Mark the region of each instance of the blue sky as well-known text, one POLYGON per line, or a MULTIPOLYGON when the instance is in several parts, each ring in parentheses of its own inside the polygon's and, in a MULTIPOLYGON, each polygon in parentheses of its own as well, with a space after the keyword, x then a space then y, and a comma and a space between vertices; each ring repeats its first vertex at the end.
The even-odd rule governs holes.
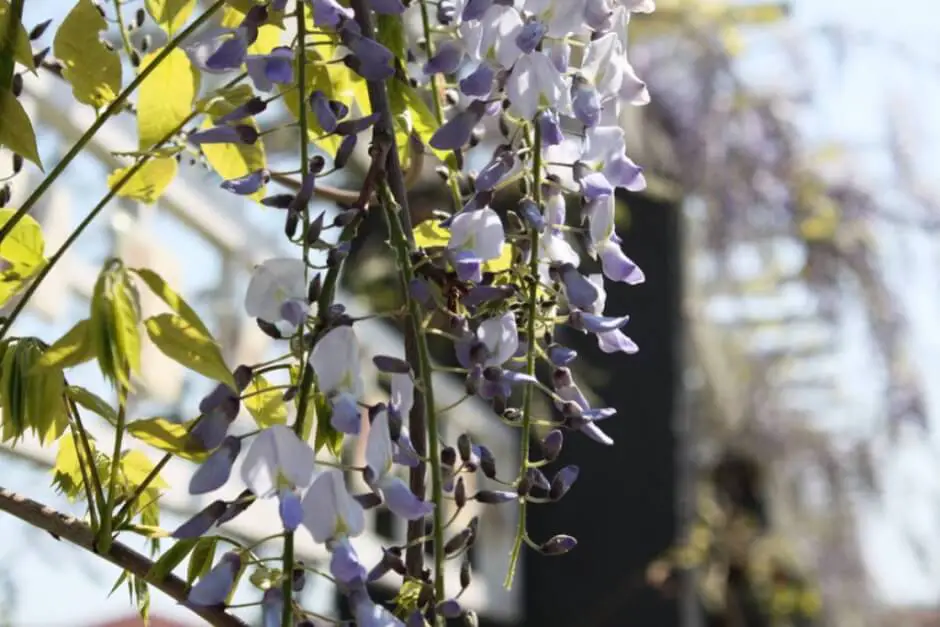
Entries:
MULTIPOLYGON (((856 146, 876 146, 886 138, 883 121, 890 107, 899 107, 914 131, 924 181, 935 182, 936 140, 940 135, 940 115, 931 117, 940 102, 940 50, 936 46, 940 32, 940 7, 930 0, 896 0, 889 5, 877 0, 796 0, 791 31, 809 61, 807 66, 818 96, 811 113, 802 120, 809 137, 820 141, 841 140, 856 146), (875 33, 882 41, 901 41, 930 63, 915 63, 889 55, 882 48, 850 46, 848 61, 840 68, 822 42, 807 46, 801 32, 837 22, 861 33, 875 33)), ((910 532, 928 541, 940 527, 937 437, 926 440, 913 435, 896 447, 882 449, 888 493, 883 501, 866 508, 864 546, 885 599, 900 603, 924 603, 936 600, 940 546, 927 542, 927 570, 922 569, 905 536, 910 532)), ((82 625, 86 617, 104 618, 129 612, 124 591, 118 591, 110 600, 104 600, 117 572, 42 534, 28 531, 8 518, 0 517, 0 563, 13 566, 19 595, 14 624, 28 626, 82 625)), ((931 237, 886 227, 880 239, 889 273, 911 286, 901 297, 914 322, 915 355, 927 384, 940 377, 940 338, 935 321, 940 317, 940 286, 934 270, 940 260, 940 249, 931 237)), ((875 387, 864 383, 878 376, 862 346, 846 351, 844 366, 850 398, 843 414, 854 418, 832 426, 836 429, 873 429, 877 399, 868 391, 875 387)), ((47 487, 49 475, 18 462, 3 462, 4 485, 57 505, 62 503, 47 487)), ((218 270, 208 259, 185 271, 184 293, 191 295, 211 285, 218 270)), ((859 173, 875 182, 889 177, 892 171, 878 150, 859 150, 859 173)), ((89 168, 70 178, 74 196, 83 199, 100 196, 103 177, 89 168)), ((26 23, 34 23, 71 5, 57 0, 34 0, 26 3, 26 23)), ((193 242, 176 226, 160 223, 159 236, 181 255, 192 249, 193 242)), ((100 257, 106 253, 103 238, 90 234, 82 244, 84 254, 100 257)), ((155 593, 154 609, 163 613, 183 617, 189 614, 155 593)), ((928 400, 935 417, 940 409, 940 392, 932 392, 928 400)), ((164 525, 172 528, 177 521, 168 516, 164 525)), ((852 345, 850 328, 846 344, 852 345)))

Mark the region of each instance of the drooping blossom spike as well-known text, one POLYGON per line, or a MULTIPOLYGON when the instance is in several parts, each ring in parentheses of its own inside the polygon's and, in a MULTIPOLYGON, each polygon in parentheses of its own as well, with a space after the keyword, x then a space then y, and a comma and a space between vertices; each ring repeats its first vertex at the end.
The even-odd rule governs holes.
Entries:
POLYGON ((352 326, 340 326, 332 329, 318 340, 310 356, 310 363, 314 369, 321 392, 327 396, 332 408, 331 423, 339 432, 355 435, 359 433, 361 426, 361 416, 357 402, 362 397, 363 387, 358 340, 352 326))
POLYGON ((558 471, 552 479, 550 487, 550 498, 556 501, 561 499, 567 492, 578 478, 579 472, 579 467, 574 465, 568 465, 558 471))
POLYGON ((227 507, 226 501, 216 500, 211 503, 177 528, 170 536, 176 539, 188 539, 200 537, 213 527, 224 513, 227 507))
POLYGON ((266 110, 267 106, 267 102, 258 97, 253 97, 228 113, 214 120, 217 125, 226 124, 239 121, 245 118, 256 115, 266 110))
POLYGON ((354 14, 353 10, 343 6, 334 0, 307 0, 312 7, 314 24, 319 27, 329 27, 334 28, 338 26, 342 20, 354 18, 354 14))
POLYGON ((545 555, 562 555, 570 551, 576 547, 577 541, 574 537, 567 535, 559 534, 551 538, 540 546, 539 550, 545 555))
POLYGON ((257 130, 253 126, 247 125, 218 125, 207 129, 191 133, 187 138, 190 143, 196 146, 207 144, 253 144, 257 141, 259 134, 257 130))
POLYGON ((269 180, 269 174, 265 169, 260 169, 237 178, 223 181, 221 185, 221 189, 240 195, 249 195, 254 193, 261 189, 269 180))
POLYGON ((446 40, 438 45, 437 49, 434 54, 423 67, 423 71, 425 75, 444 74, 453 74, 459 67, 464 56, 464 49, 462 43, 456 40, 446 40))
POLYGON ((381 493, 390 511, 396 515, 408 520, 422 519, 433 511, 434 504, 423 501, 413 494, 402 480, 391 473, 393 462, 393 453, 387 412, 383 409, 373 421, 367 438, 366 449, 367 479, 374 490, 381 493))
POLYGON ((304 513, 303 525, 309 530, 315 542, 325 543, 342 535, 355 537, 362 533, 365 527, 364 511, 362 505, 351 495, 346 487, 342 471, 331 469, 317 475, 304 497, 302 504, 304 513))
POLYGON ((566 113, 570 110, 571 102, 569 90, 562 75, 545 53, 538 51, 520 57, 513 68, 507 83, 507 89, 510 101, 510 110, 526 120, 533 120, 543 102, 549 103, 551 108, 561 113, 566 113))
POLYGON ((434 148, 440 150, 458 150, 464 147, 470 140, 473 129, 481 121, 486 110, 486 102, 477 100, 473 102, 464 110, 460 112, 436 130, 428 143, 434 148))
POLYGON ((460 279, 479 283, 482 279, 482 263, 500 257, 505 240, 505 233, 498 215, 490 207, 476 211, 459 214, 452 219, 450 237, 447 247, 460 279))
POLYGON ((262 612, 262 627, 280 627, 284 608, 284 599, 282 590, 278 585, 265 590, 262 596, 261 608, 262 612))
POLYGON ((265 92, 269 92, 273 90, 276 84, 291 84, 293 80, 293 53, 290 47, 275 47, 270 53, 263 55, 248 55, 245 61, 248 74, 256 89, 265 92))
POLYGON ((223 486, 229 479, 233 465, 241 449, 241 440, 233 436, 227 436, 220 445, 200 466, 191 476, 189 488, 190 494, 196 495, 211 492, 223 486))
POLYGON ((306 299, 307 287, 305 276, 305 265, 303 260, 295 258, 272 258, 255 267, 250 279, 245 298, 245 308, 249 316, 258 318, 276 326, 282 334, 289 335, 298 327, 284 318, 284 304, 293 301, 300 304, 305 314, 308 308, 306 299))
POLYGON ((331 552, 330 572, 337 582, 346 586, 363 583, 367 580, 367 572, 348 538, 341 537, 330 545, 331 552))
POLYGON ((237 574, 242 569, 242 558, 238 552, 228 552, 222 556, 219 562, 191 588, 187 598, 188 604, 199 607, 214 607, 224 605, 234 586, 237 574))

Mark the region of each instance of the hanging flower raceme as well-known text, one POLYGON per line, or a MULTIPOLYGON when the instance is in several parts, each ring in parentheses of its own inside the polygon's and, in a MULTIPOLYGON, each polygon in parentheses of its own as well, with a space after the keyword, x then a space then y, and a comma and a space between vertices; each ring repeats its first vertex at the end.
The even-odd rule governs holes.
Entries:
POLYGON ((303 324, 309 312, 309 306, 307 301, 308 291, 305 273, 306 269, 303 261, 299 259, 275 258, 270 259, 255 267, 246 292, 245 307, 248 314, 272 325, 284 335, 291 335, 303 324))
POLYGON ((291 429, 283 425, 274 425, 257 434, 246 454, 241 469, 242 479, 251 491, 259 498, 277 497, 279 501, 279 511, 285 530, 294 531, 303 521, 303 513, 299 492, 310 484, 314 474, 315 456, 309 445, 301 440, 291 429))
POLYGON ((344 325, 331 329, 319 339, 311 352, 309 361, 315 372, 319 391, 326 396, 331 408, 331 423, 334 428, 343 433, 357 435, 361 428, 361 416, 358 404, 363 392, 360 351, 357 337, 352 327, 344 325))
POLYGON ((503 226, 497 213, 489 208, 465 212, 455 215, 450 226, 450 238, 446 247, 459 279, 479 283, 482 279, 483 264, 487 261, 499 258, 502 253, 505 237, 503 226))
POLYGON ((365 478, 368 484, 377 492, 381 494, 389 510, 396 515, 408 520, 422 519, 433 511, 435 504, 423 501, 413 494, 408 486, 399 478, 392 473, 394 455, 387 410, 383 409, 377 413, 370 427, 366 445, 366 465, 365 478))

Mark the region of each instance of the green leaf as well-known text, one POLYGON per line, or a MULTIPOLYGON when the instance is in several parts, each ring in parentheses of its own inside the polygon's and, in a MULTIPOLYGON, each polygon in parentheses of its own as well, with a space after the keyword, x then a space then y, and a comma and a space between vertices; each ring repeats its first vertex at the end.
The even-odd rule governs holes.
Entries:
MULTIPOLYGON (((210 166, 225 180, 237 178, 266 167, 266 159, 263 141, 260 137, 254 144, 203 144, 201 148, 210 166)), ((207 110, 210 115, 201 125, 203 129, 213 127, 215 119, 228 113, 254 96, 252 89, 247 84, 221 92, 217 96, 201 104, 202 109, 207 110)), ((249 125, 258 130, 258 126, 252 117, 239 120, 238 125, 249 125)), ((265 188, 263 187, 249 197, 258 200, 265 196, 265 188)))
POLYGON ((208 456, 208 452, 193 450, 189 442, 189 435, 190 425, 195 421, 190 421, 186 423, 178 423, 159 417, 134 421, 127 426, 127 433, 137 439, 158 449, 192 461, 201 462, 208 456))
POLYGON ((225 383, 234 389, 235 385, 233 377, 222 356, 219 347, 212 338, 206 335, 182 317, 175 314, 160 314, 146 320, 145 324, 151 340, 160 351, 178 363, 211 379, 225 383))
MULTIPOLYGON (((17 17, 13 15, 10 4, 8 0, 0 0, 0 55, 9 55, 13 60, 31 70, 35 71, 31 46, 27 32, 17 17)), ((0 86, 8 89, 9 85, 0 85, 0 86)))
POLYGON ((331 423, 331 409, 326 397, 320 393, 316 393, 314 399, 316 411, 316 427, 314 447, 315 452, 319 452, 324 446, 335 456, 339 457, 342 451, 342 446, 344 438, 344 434, 336 430, 331 423))
POLYGON ((112 425, 117 425, 117 414, 110 404, 99 396, 88 390, 79 386, 68 386, 65 391, 68 398, 80 406, 104 418, 112 425))
POLYGON ((126 273, 121 272, 122 281, 115 282, 112 300, 114 331, 121 357, 128 365, 132 373, 140 373, 140 360, 141 346, 139 334, 139 298, 137 292, 126 273))
MULTIPOLYGON (((12 264, 17 271, 25 277, 29 276, 45 263, 44 252, 44 240, 40 225, 30 215, 24 215, 0 244, 0 257, 12 264)), ((15 213, 12 208, 0 209, 0 225, 7 223, 15 213)), ((3 117, 4 121, 6 126, 7 119, 3 117)))
POLYGON ((164 552, 148 571, 147 576, 148 580, 162 581, 168 575, 186 558, 195 547, 198 539, 184 539, 178 541, 172 546, 164 552))
POLYGON ((260 428, 265 428, 275 424, 285 424, 287 419, 287 409, 283 399, 283 389, 271 389, 271 384, 261 375, 255 375, 250 383, 243 393, 244 398, 242 402, 245 407, 251 414, 260 428))
POLYGON ((156 295, 176 313, 192 326, 205 335, 211 337, 211 334, 198 315, 184 299, 167 284, 165 280, 152 270, 141 268, 131 269, 147 286, 156 295))
POLYGON ((9 341, 3 344, 4 349, 2 361, 0 361, 0 397, 3 406, 2 419, 2 441, 8 441, 18 439, 25 431, 26 394, 25 382, 18 365, 17 342, 9 341))
POLYGON ((42 164, 38 152, 35 133, 28 115, 13 93, 4 87, 0 87, 0 119, 4 120, 0 127, 0 146, 5 146, 15 153, 19 154, 36 165, 42 170, 42 164))
POLYGON ((95 357, 95 350, 91 337, 89 320, 81 320, 64 335, 45 351, 43 355, 37 363, 37 367, 62 369, 81 364, 95 357))
POLYGON ((192 552, 189 562, 187 572, 187 583, 192 584, 195 580, 204 576, 211 568, 214 558, 218 542, 218 538, 214 537, 203 537, 198 539, 195 547, 192 552))
MULTIPOLYGON (((137 112, 139 143, 140 150, 148 150, 177 128, 190 116, 195 98, 199 89, 200 75, 193 67, 184 51, 178 48, 171 51, 147 77, 140 86, 137 104, 137 112)), ((160 53, 162 49, 158 49, 142 58, 138 72, 143 71, 160 53)))
POLYGON ((138 612, 145 627, 149 627, 149 619, 150 597, 149 588, 147 582, 142 578, 133 576, 131 582, 136 598, 136 605, 138 612))
MULTIPOLYGON (((118 196, 150 204, 156 202, 176 176, 178 169, 178 163, 174 157, 151 159, 142 165, 120 188, 117 192, 118 196)), ((107 181, 109 188, 114 189, 133 166, 118 168, 109 175, 107 181)))
POLYGON ((145 0, 145 6, 147 11, 157 24, 171 36, 184 25, 191 15, 196 4, 196 0, 145 0))
POLYGON ((62 435, 68 424, 68 418, 64 401, 64 379, 58 371, 51 372, 35 368, 43 354, 44 344, 35 338, 17 338, 3 344, 0 379, 0 399, 3 405, 2 424, 2 440, 15 441, 28 430, 36 434, 43 444, 50 443, 62 435))
POLYGON ((140 372, 140 341, 138 329, 140 310, 137 293, 123 264, 116 260, 108 260, 100 273, 94 289, 91 304, 90 328, 93 345, 98 358, 99 368, 105 378, 117 387, 120 395, 130 389, 130 374, 140 372))
POLYGON ((55 36, 53 47, 55 57, 64 64, 63 77, 72 84, 74 96, 79 102, 99 108, 113 102, 121 88, 121 63, 119 55, 105 46, 101 39, 100 32, 108 29, 108 24, 91 0, 79 0, 63 21, 55 36))
MULTIPOLYGON (((131 450, 124 453, 120 460, 120 469, 122 474, 131 485, 135 487, 141 485, 149 474, 153 469, 154 465, 148 457, 143 452, 136 450, 131 450)), ((169 485, 158 475, 149 484, 148 488, 165 489, 169 485)))
POLYGON ((398 81, 398 85, 405 111, 409 119, 411 131, 415 133, 424 145, 428 147, 437 158, 451 167, 456 169, 456 159, 453 152, 435 149, 430 146, 430 139, 439 127, 436 117, 425 102, 420 93, 409 85, 398 81))
MULTIPOLYGON (((53 483, 70 501, 74 501, 84 496, 83 481, 81 465, 91 466, 83 451, 79 453, 80 448, 69 433, 58 440, 58 450, 53 467, 53 483)), ((94 441, 89 438, 89 445, 94 457, 96 453, 94 441)))

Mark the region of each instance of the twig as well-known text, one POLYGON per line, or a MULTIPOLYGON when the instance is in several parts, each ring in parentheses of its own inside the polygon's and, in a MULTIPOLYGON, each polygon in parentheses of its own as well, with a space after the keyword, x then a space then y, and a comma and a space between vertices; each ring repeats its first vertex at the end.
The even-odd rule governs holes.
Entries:
POLYGON ((161 577, 155 577, 150 572, 154 562, 119 542, 113 543, 108 553, 104 554, 97 553, 95 549, 95 534, 87 524, 71 516, 64 514, 33 500, 0 487, 0 510, 5 512, 31 525, 93 553, 153 586, 189 609, 215 627, 247 627, 246 623, 220 608, 197 607, 187 604, 188 586, 185 581, 171 574, 161 577))

